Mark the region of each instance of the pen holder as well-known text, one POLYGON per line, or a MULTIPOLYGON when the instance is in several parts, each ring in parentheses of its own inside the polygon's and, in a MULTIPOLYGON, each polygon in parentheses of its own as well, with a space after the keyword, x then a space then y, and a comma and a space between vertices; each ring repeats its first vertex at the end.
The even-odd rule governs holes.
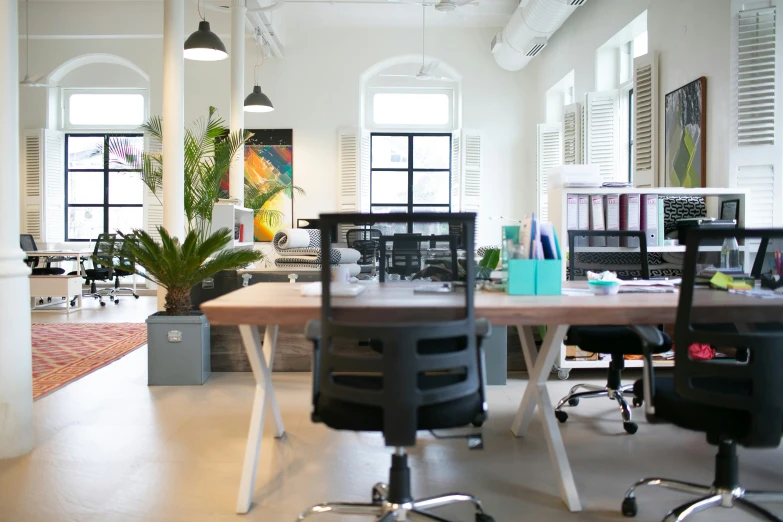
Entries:
POLYGON ((512 295, 561 295, 562 260, 534 260, 512 259, 509 263, 507 294, 512 295))

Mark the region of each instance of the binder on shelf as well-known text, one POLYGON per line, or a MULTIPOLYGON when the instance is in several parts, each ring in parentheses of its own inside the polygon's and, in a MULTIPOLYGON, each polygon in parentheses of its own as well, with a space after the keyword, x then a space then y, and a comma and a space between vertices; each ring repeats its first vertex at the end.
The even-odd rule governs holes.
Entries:
MULTIPOLYGON (((620 197, 620 230, 633 231, 639 231, 641 226, 640 222, 641 218, 641 198, 640 194, 622 194, 620 197)), ((620 239, 620 246, 625 247, 636 248, 640 247, 638 238, 630 238, 624 237, 620 239)))
POLYGON ((642 207, 641 210, 641 230, 645 231, 648 247, 658 246, 658 194, 643 194, 641 198, 642 207))
MULTIPOLYGON (((620 231, 620 198, 619 194, 609 194, 604 196, 605 222, 606 231, 620 231)), ((606 246, 611 247, 620 247, 620 237, 608 237, 606 240, 606 246)))
POLYGON ((566 207, 567 211, 566 222, 566 230, 579 230, 578 211, 578 196, 574 194, 568 194, 566 200, 566 207))
POLYGON ((665 221, 664 200, 662 196, 659 196, 658 201, 658 238, 657 245, 660 247, 666 246, 664 245, 665 235, 665 221))
MULTIPOLYGON (((578 223, 577 230, 590 230, 590 197, 587 195, 577 195, 577 202, 578 210, 577 214, 578 218, 578 223)), ((575 247, 586 247, 590 245, 588 236, 577 236, 575 240, 575 247)))
MULTIPOLYGON (((605 230, 604 213, 604 196, 599 194, 599 195, 590 195, 590 230, 599 231, 605 230)), ((595 247, 606 247, 606 237, 590 237, 590 246, 595 247)))

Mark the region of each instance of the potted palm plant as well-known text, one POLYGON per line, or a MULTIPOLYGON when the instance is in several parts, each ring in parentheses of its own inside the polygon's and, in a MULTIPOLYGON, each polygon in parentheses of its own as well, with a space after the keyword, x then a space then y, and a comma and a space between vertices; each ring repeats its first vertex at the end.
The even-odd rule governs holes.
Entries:
MULTIPOLYGON (((186 236, 183 240, 171 236, 165 228, 158 227, 159 243, 145 230, 134 230, 132 235, 123 235, 125 242, 124 252, 136 272, 166 289, 165 311, 148 317, 148 384, 153 385, 176 385, 203 384, 210 375, 210 329, 205 317, 191 307, 191 287, 221 271, 240 268, 261 259, 262 255, 259 251, 224 249, 234 237, 228 228, 212 231, 212 213, 214 204, 221 195, 221 182, 238 150, 251 135, 246 132, 228 133, 225 123, 218 115, 214 107, 210 107, 207 118, 199 118, 185 130, 185 194, 186 236)), ((139 171, 144 182, 153 194, 160 199, 163 174, 163 155, 139 150, 130 140, 120 138, 109 141, 109 160, 115 167, 139 171)), ((141 127, 150 139, 162 141, 163 125, 160 117, 153 117, 141 127)))

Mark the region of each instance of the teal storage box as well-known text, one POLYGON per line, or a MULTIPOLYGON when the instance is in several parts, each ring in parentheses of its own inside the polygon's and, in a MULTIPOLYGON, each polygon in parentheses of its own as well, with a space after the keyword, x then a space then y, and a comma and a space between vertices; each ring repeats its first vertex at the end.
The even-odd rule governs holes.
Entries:
POLYGON ((512 295, 561 295, 562 260, 531 260, 513 259, 509 261, 507 294, 512 295))

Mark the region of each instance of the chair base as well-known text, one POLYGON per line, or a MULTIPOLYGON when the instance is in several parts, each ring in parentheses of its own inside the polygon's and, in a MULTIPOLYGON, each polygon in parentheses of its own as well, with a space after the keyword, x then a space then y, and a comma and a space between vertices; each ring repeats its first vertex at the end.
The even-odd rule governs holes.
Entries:
POLYGON ((428 512, 431 509, 465 502, 474 504, 476 511, 475 522, 494 522, 494 519, 484 512, 481 502, 471 495, 456 493, 416 500, 409 498, 410 484, 410 476, 407 464, 407 456, 400 447, 392 457, 389 485, 380 483, 372 487, 372 503, 353 503, 331 502, 319 504, 311 507, 300 514, 296 520, 301 521, 313 515, 328 513, 348 515, 357 515, 374 516, 378 522, 416 521, 427 522, 449 522, 449 520, 428 512))
POLYGON ((687 503, 668 512, 662 522, 679 522, 685 520, 692 515, 714 507, 730 508, 737 507, 768 521, 783 522, 783 520, 753 501, 770 502, 783 502, 783 492, 768 492, 748 491, 736 484, 737 472, 736 445, 732 441, 721 442, 716 461, 716 482, 711 486, 699 485, 681 481, 658 478, 649 478, 638 481, 627 490, 622 506, 622 514, 632 518, 638 513, 635 492, 638 487, 651 485, 700 496, 697 500, 687 503))
MULTIPOLYGON (((628 385, 620 386, 616 389, 608 386, 603 387, 590 384, 578 384, 571 388, 570 392, 562 399, 558 403, 555 409, 555 416, 562 424, 568 420, 568 414, 562 409, 567 405, 571 407, 577 406, 581 399, 588 399, 600 397, 605 397, 617 402, 620 408, 623 421, 623 426, 627 433, 634 434, 638 429, 638 425, 632 421, 632 415, 631 410, 623 395, 626 394, 633 394, 633 385, 628 385), (588 391, 579 392, 579 389, 584 389, 588 391)), ((640 401, 635 397, 633 400, 635 406, 640 405, 640 401)))

